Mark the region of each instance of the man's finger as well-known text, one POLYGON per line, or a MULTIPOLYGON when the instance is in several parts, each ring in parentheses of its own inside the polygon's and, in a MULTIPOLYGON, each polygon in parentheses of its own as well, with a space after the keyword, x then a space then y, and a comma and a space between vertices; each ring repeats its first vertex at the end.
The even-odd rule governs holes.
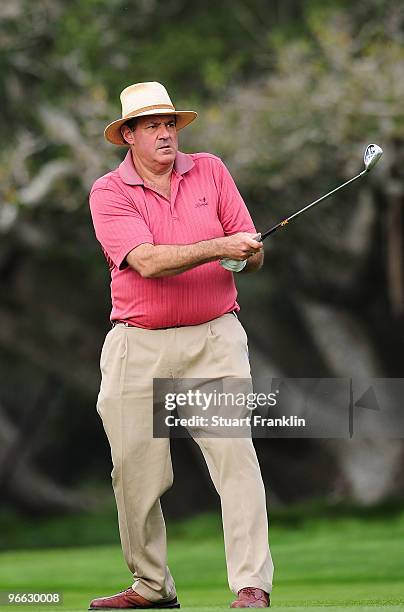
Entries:
POLYGON ((252 241, 248 243, 248 247, 249 249, 253 249, 257 252, 263 248, 263 243, 255 241, 252 241))
POLYGON ((258 248, 261 245, 263 245, 263 243, 256 240, 252 238, 248 238, 246 241, 249 245, 250 246, 254 246, 254 248, 258 248))

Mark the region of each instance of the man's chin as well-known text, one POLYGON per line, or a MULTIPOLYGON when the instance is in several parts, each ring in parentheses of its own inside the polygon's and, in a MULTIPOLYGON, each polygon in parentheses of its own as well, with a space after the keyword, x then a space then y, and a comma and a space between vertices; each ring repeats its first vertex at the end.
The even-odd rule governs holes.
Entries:
POLYGON ((164 163, 169 163, 175 160, 176 154, 176 150, 172 147, 168 147, 163 149, 159 149, 157 152, 157 158, 159 162, 164 163))

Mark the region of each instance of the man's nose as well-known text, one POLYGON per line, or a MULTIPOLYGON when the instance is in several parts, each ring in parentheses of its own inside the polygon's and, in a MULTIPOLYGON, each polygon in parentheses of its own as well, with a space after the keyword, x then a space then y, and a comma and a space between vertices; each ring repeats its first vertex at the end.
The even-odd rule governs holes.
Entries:
POLYGON ((164 138, 169 138, 170 134, 166 125, 163 124, 159 126, 159 130, 158 137, 161 138, 166 139, 164 138))

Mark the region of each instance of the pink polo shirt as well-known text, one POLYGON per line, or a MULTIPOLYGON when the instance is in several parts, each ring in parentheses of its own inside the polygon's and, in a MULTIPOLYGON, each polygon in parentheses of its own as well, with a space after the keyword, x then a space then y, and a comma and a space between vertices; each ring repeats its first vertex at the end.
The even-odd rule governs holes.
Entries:
POLYGON ((111 321, 118 320, 149 329, 199 324, 214 319, 239 307, 236 301, 237 293, 232 273, 226 270, 216 261, 204 264, 175 276, 159 278, 144 278, 127 264, 126 257, 130 251, 143 243, 158 245, 182 245, 224 236, 243 231, 252 233, 256 231, 246 206, 228 170, 220 159, 208 153, 185 154, 177 152, 171 182, 171 202, 145 184, 136 172, 130 150, 118 168, 98 179, 93 185, 90 195, 90 207, 96 236, 102 247, 110 269, 112 306, 111 321))

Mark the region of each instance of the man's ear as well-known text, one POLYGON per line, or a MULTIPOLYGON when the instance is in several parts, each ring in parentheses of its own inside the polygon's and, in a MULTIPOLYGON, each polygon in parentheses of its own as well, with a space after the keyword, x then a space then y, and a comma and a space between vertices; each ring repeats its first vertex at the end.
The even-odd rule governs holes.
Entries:
POLYGON ((121 126, 120 130, 123 140, 129 144, 133 144, 134 140, 134 136, 133 131, 125 124, 121 126))

